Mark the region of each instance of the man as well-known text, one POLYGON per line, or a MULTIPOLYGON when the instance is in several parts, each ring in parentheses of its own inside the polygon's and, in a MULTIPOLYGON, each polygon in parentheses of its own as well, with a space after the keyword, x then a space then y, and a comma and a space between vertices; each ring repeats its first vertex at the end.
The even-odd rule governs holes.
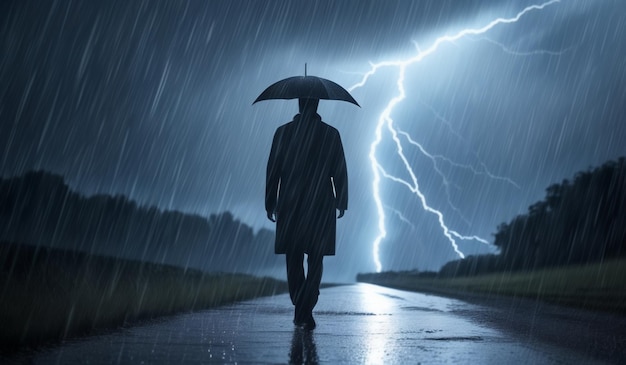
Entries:
POLYGON ((316 113, 319 99, 299 99, 299 112, 292 121, 279 127, 275 133, 267 166, 265 203, 267 216, 270 220, 277 223, 276 231, 275 254, 286 254, 287 277, 291 300, 295 307, 294 324, 313 330, 316 326, 312 313, 318 299, 323 266, 322 262, 324 255, 335 255, 336 211, 340 211, 337 218, 341 218, 347 209, 348 197, 348 187, 346 166, 342 143, 338 131, 322 121, 320 116, 316 113), (306 253, 308 271, 305 277, 303 262, 306 253))

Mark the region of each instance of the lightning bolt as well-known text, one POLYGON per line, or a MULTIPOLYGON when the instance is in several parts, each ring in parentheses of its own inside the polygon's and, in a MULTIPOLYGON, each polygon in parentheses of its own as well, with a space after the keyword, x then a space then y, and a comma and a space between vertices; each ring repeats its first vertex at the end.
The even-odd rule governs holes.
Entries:
POLYGON ((492 44, 498 47, 504 52, 513 56, 528 56, 539 55, 560 56, 574 48, 575 47, 568 47, 559 51, 547 50, 543 49, 526 51, 521 51, 512 49, 499 42, 488 38, 484 38, 476 39, 468 38, 469 40, 474 41, 484 41, 492 44))
MULTIPOLYGON (((442 160, 446 162, 451 166, 471 171, 475 175, 485 175, 492 179, 505 181, 518 189, 522 188, 514 181, 510 178, 493 174, 484 163, 480 162, 480 170, 471 165, 457 163, 442 155, 435 155, 429 156, 422 145, 412 139, 408 133, 399 130, 400 134, 406 137, 407 141, 420 149, 420 151, 428 157, 434 160, 442 160)), ((435 118, 443 123, 449 131, 461 141, 466 144, 468 143, 463 136, 456 131, 448 120, 434 109, 433 107, 419 98, 417 101, 431 111, 435 118)), ((569 50, 569 48, 561 52, 543 51, 544 50, 515 55, 526 56, 541 54, 542 51, 554 55, 560 55, 569 50)), ((476 151, 470 151, 477 160, 481 160, 476 151)), ((504 52, 511 54, 509 51, 503 48, 504 52)))
POLYGON ((408 133, 396 128, 399 134, 403 135, 409 143, 417 147, 420 151, 423 154, 432 160, 436 171, 440 175, 444 181, 444 184, 449 185, 447 179, 443 174, 437 164, 437 160, 442 160, 454 167, 465 169, 470 171, 476 175, 485 175, 492 179, 505 181, 518 189, 522 188, 513 180, 507 177, 496 175, 490 172, 484 163, 481 163, 481 170, 475 168, 474 166, 466 164, 462 164, 455 162, 448 158, 442 155, 433 155, 426 151, 424 147, 413 139, 408 133))
MULTIPOLYGON (((395 107, 406 98, 404 82, 406 68, 419 62, 438 50, 439 46, 445 43, 453 43, 462 38, 473 35, 482 35, 498 25, 514 23, 531 11, 541 10, 548 6, 560 2, 560 0, 552 0, 541 4, 528 6, 510 18, 497 18, 482 27, 465 29, 453 35, 447 35, 437 38, 430 47, 423 49, 415 42, 416 54, 408 59, 387 61, 376 63, 370 63, 371 69, 364 74, 360 82, 349 88, 350 92, 365 85, 368 81, 381 67, 398 67, 398 78, 396 83, 398 94, 389 101, 386 107, 379 116, 374 139, 370 146, 369 157, 373 173, 372 189, 378 216, 378 233, 373 243, 373 256, 377 272, 383 270, 379 255, 380 244, 387 235, 384 206, 380 194, 381 176, 402 185, 418 197, 424 210, 436 216, 443 233, 450 243, 453 249, 460 258, 466 257, 458 246, 456 240, 474 240, 486 244, 490 242, 477 236, 470 236, 462 235, 447 226, 442 212, 428 205, 425 195, 420 190, 417 177, 404 153, 404 151, 399 135, 403 136, 436 164, 436 160, 446 158, 428 153, 420 144, 411 139, 407 133, 398 130, 394 125, 391 115, 395 107), (376 157, 376 152, 383 138, 383 130, 386 126, 395 144, 397 153, 410 177, 410 181, 396 177, 386 172, 384 168, 376 157)), ((470 166, 461 165, 447 159, 446 160, 454 166, 468 168, 475 173, 483 173, 493 178, 504 180, 518 187, 512 180, 492 174, 488 170, 485 165, 481 164, 483 170, 478 170, 470 166)), ((501 47, 506 51, 512 52, 504 47, 501 47)), ((440 169, 436 168, 439 174, 440 169)), ((446 178, 443 183, 447 183, 446 178)))
POLYGON ((416 230, 416 229, 415 225, 398 210, 390 206, 386 205, 385 204, 385 209, 391 210, 400 220, 401 221, 411 227, 412 230, 416 230))

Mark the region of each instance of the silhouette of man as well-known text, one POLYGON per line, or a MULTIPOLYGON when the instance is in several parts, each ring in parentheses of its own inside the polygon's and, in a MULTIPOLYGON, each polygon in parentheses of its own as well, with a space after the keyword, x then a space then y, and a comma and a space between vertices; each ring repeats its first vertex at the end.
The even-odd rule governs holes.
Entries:
POLYGON ((323 122, 320 116, 316 113, 319 99, 299 99, 299 114, 295 115, 292 121, 279 127, 275 132, 267 166, 265 205, 268 219, 277 223, 276 229, 275 254, 286 254, 287 279, 291 300, 295 307, 294 324, 311 330, 316 326, 312 313, 318 299, 323 267, 323 256, 335 255, 336 218, 341 218, 347 209, 348 197, 347 172, 343 148, 339 133, 335 128, 323 122), (305 277, 303 262, 306 253, 308 270, 305 277))

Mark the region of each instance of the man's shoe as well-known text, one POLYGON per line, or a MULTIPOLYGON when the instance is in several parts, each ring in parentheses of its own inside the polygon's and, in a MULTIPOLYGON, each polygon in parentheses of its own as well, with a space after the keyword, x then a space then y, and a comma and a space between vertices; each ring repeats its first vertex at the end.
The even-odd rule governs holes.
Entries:
POLYGON ((305 330, 312 330, 316 328, 316 323, 312 315, 312 314, 313 313, 309 314, 302 325, 305 330))
POLYGON ((302 315, 302 313, 296 308, 293 321, 294 325, 299 326, 301 327, 305 325, 306 321, 306 317, 302 315))
POLYGON ((312 330, 316 328, 316 323, 312 315, 312 313, 299 313, 297 311, 293 321, 294 325, 301 327, 306 330, 312 330))

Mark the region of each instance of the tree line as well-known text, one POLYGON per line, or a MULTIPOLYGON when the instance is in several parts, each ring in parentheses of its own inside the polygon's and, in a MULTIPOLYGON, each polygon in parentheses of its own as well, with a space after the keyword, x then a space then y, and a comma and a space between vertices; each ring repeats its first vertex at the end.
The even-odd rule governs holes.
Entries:
POLYGON ((498 247, 500 254, 470 256, 465 259, 448 262, 438 273, 443 276, 469 275, 506 270, 526 270, 563 265, 596 262, 613 258, 626 256, 626 159, 622 157, 615 161, 609 161, 598 167, 577 173, 572 181, 564 180, 560 183, 551 185, 547 188, 545 198, 529 207, 527 213, 516 216, 510 221, 499 225, 494 236, 494 245, 498 247))
POLYGON ((196 268, 208 271, 253 272, 279 266, 283 263, 273 253, 274 232, 262 229, 255 233, 251 227, 234 218, 229 211, 207 217, 174 211, 165 211, 153 206, 141 206, 121 195, 103 195, 85 196, 70 189, 62 176, 43 171, 32 171, 21 176, 0 180, 0 241, 52 247, 110 256, 196 268))

